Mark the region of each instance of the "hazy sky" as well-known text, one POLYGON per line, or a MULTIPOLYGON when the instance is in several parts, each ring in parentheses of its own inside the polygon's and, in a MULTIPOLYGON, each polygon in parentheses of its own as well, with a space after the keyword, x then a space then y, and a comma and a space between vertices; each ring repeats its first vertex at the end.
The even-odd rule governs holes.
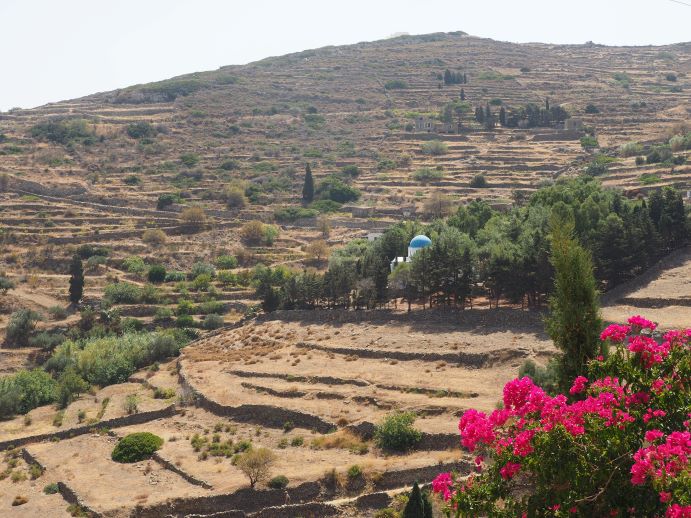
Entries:
POLYGON ((385 0, 248 0, 0 0, 0 111, 16 106, 29 107, 196 71, 215 69, 222 65, 242 64, 266 57, 317 47, 383 39, 396 32, 421 33, 461 30, 474 35, 515 42, 583 43, 589 39, 598 43, 636 45, 672 43, 691 40, 691 0, 385 0))

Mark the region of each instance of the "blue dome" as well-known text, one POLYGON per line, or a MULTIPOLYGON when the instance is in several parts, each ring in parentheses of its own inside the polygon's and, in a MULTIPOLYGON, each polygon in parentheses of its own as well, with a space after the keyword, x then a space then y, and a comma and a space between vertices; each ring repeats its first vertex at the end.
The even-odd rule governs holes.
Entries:
POLYGON ((424 248, 432 244, 431 240, 427 236, 423 235, 417 235, 410 241, 409 248, 424 248))

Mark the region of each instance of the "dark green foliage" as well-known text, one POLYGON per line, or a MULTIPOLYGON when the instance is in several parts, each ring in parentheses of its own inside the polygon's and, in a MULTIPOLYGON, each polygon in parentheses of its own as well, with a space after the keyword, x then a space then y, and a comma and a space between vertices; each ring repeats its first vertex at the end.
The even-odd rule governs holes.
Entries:
POLYGON ((487 187, 487 183, 486 178, 483 174, 476 174, 471 180, 469 184, 470 187, 475 188, 483 188, 487 187))
POLYGON ((317 211, 322 214, 334 212, 338 212, 340 210, 342 205, 339 203, 329 199, 328 200, 317 200, 312 203, 309 208, 317 211))
POLYGON ((382 450, 403 452, 412 448, 421 440, 422 436, 421 432, 412 426, 416 418, 415 414, 411 412, 395 412, 385 417, 383 421, 376 426, 374 440, 382 450))
POLYGON ((344 182, 340 177, 333 175, 324 179, 318 186, 316 193, 320 199, 327 199, 339 203, 345 203, 359 199, 360 195, 360 191, 344 182))
POLYGON ((588 149, 598 147, 599 145, 597 138, 593 136, 589 135, 586 135, 580 138, 580 142, 583 148, 588 149))
MULTIPOLYGON (((534 127, 549 127, 557 123, 565 121, 569 116, 568 112, 560 105, 550 105, 546 102, 544 107, 538 105, 534 103, 529 103, 518 108, 513 108, 507 107, 505 117, 505 126, 510 128, 521 127, 533 128, 534 127)), ((478 120, 478 122, 486 122, 483 120, 478 120)))
POLYGON ((314 197, 315 188, 314 187, 314 181, 310 165, 306 163, 305 172, 305 176, 303 186, 302 194, 302 198, 305 203, 309 203, 313 201, 314 197))
POLYGON ((221 269, 232 269, 238 267, 238 261, 236 257, 232 255, 222 255, 217 257, 215 262, 217 267, 221 269))
POLYGON ((443 75, 443 80, 445 85, 458 84, 465 84, 467 79, 465 74, 460 72, 454 72, 448 69, 446 69, 443 75))
POLYGON ((50 495, 51 494, 57 494, 59 491, 59 487, 57 483, 53 483, 46 485, 43 489, 44 494, 50 495))
POLYGON ((267 484, 269 488, 274 489, 283 489, 288 486, 289 481, 287 477, 283 475, 278 475, 280 476, 273 477, 267 484))
POLYGON ((30 371, 23 370, 8 376, 0 377, 0 418, 7 418, 17 414, 23 414, 39 406, 54 402, 56 393, 56 383, 50 375, 41 369, 35 369, 30 371))
POLYGON ((199 156, 197 154, 193 153, 185 153, 180 156, 180 160, 184 165, 188 167, 192 167, 198 164, 199 160, 199 156))
POLYGON ((585 113, 590 114, 596 114, 600 113, 600 111, 598 107, 593 104, 587 104, 585 108, 585 113))
POLYGON ((319 211, 313 208, 295 207, 285 207, 274 211, 274 218, 280 222, 291 222, 305 218, 315 218, 319 213, 319 211))
POLYGON ((74 255, 70 264, 69 273, 70 273, 69 286, 69 301, 76 305, 82 298, 84 285, 84 275, 82 261, 79 255, 74 255))
POLYGON ((550 301, 550 313, 546 321, 547 331, 561 353, 559 367, 560 389, 567 392, 576 377, 586 372, 586 363, 597 355, 599 348, 599 331, 603 328, 599 313, 599 296, 590 253, 582 247, 574 237, 573 223, 562 220, 555 220, 552 225, 551 238, 551 253, 550 260, 555 272, 555 289, 550 301))
POLYGON ((126 132, 128 136, 134 139, 151 138, 156 136, 156 131, 154 127, 149 123, 145 121, 140 121, 128 124, 126 128, 126 132))
POLYGON ((36 124, 31 128, 30 133, 32 137, 41 140, 47 140, 56 143, 66 145, 78 141, 89 143, 93 136, 93 131, 88 127, 86 119, 55 119, 36 124))
POLYGON ((110 249, 103 247, 96 247, 89 244, 85 244, 80 246, 77 250, 77 255, 83 260, 89 259, 90 257, 97 256, 107 257, 110 253, 110 249))
POLYGON ((138 185, 141 183, 141 179, 136 175, 128 175, 128 176, 124 178, 123 182, 127 185, 132 186, 138 185))
POLYGON ((160 194, 157 201, 157 210, 163 210, 173 204, 180 201, 179 196, 170 193, 160 194))
POLYGON ((58 379, 56 394, 56 402, 60 408, 65 408, 77 397, 89 389, 89 384, 79 376, 73 367, 69 367, 62 373, 58 379))
POLYGON ((531 360, 526 360, 519 369, 518 376, 520 378, 528 376, 539 386, 552 395, 556 395, 559 390, 559 361, 553 358, 545 367, 541 367, 531 360))
POLYGON ((167 274, 166 269, 163 265, 152 265, 148 271, 147 277, 149 282, 154 283, 160 283, 164 282, 167 274))
POLYGON ((406 89, 408 88, 408 84, 404 80, 396 79, 395 80, 391 80, 387 81, 384 85, 384 88, 388 90, 402 89, 406 89))
POLYGON ((127 435, 118 442, 111 455, 112 460, 121 463, 132 463, 148 459, 163 445, 163 439, 149 432, 138 432, 127 435))
POLYGON ((413 485, 412 489, 409 495, 408 501, 401 514, 401 518, 433 518, 432 506, 429 497, 429 493, 421 491, 416 480, 413 485))

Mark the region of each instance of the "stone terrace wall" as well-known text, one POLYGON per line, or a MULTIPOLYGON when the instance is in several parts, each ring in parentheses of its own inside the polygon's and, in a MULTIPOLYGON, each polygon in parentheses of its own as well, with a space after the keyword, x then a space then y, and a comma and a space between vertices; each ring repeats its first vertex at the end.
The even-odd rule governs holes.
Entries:
POLYGON ((80 435, 91 433, 94 429, 109 428, 114 428, 144 423, 161 418, 170 417, 176 414, 176 409, 175 405, 171 405, 162 409, 125 416, 103 421, 93 424, 70 428, 49 433, 26 436, 0 442, 0 451, 10 448, 21 446, 32 443, 56 439, 68 439, 80 435))
POLYGON ((131 518, 159 518, 163 516, 185 517, 191 514, 206 515, 221 511, 242 511, 246 513, 260 511, 268 507, 279 507, 285 503, 285 492, 289 494, 291 502, 298 504, 310 502, 318 498, 322 488, 317 482, 307 482, 298 486, 284 490, 256 490, 248 488, 239 490, 233 493, 201 497, 172 499, 166 502, 147 507, 136 507, 131 514, 131 518))

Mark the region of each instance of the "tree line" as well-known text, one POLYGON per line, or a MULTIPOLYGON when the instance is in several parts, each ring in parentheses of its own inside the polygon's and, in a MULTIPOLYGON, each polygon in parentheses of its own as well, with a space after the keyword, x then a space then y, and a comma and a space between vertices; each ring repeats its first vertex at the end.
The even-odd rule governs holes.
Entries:
POLYGON ((450 217, 435 220, 427 225, 417 222, 401 222, 389 228, 376 241, 357 239, 331 254, 326 272, 310 271, 294 272, 282 267, 273 268, 261 267, 255 271, 255 284, 265 310, 324 308, 374 308, 402 298, 409 303, 419 301, 426 306, 440 305, 471 306, 475 297, 486 296, 495 307, 503 300, 533 306, 543 306, 553 286, 553 268, 549 260, 550 221, 556 217, 573 225, 575 237, 592 255, 599 287, 606 290, 637 275, 670 251, 685 244, 691 234, 688 214, 685 210, 681 194, 672 187, 652 192, 648 200, 628 200, 617 191, 603 188, 597 180, 584 176, 576 179, 561 180, 534 193, 523 206, 517 206, 504 213, 495 211, 484 201, 476 200, 461 206, 450 217), (391 273, 390 262, 396 257, 405 256, 410 238, 422 232, 432 239, 432 245, 419 251, 409 263, 401 264, 391 273))

